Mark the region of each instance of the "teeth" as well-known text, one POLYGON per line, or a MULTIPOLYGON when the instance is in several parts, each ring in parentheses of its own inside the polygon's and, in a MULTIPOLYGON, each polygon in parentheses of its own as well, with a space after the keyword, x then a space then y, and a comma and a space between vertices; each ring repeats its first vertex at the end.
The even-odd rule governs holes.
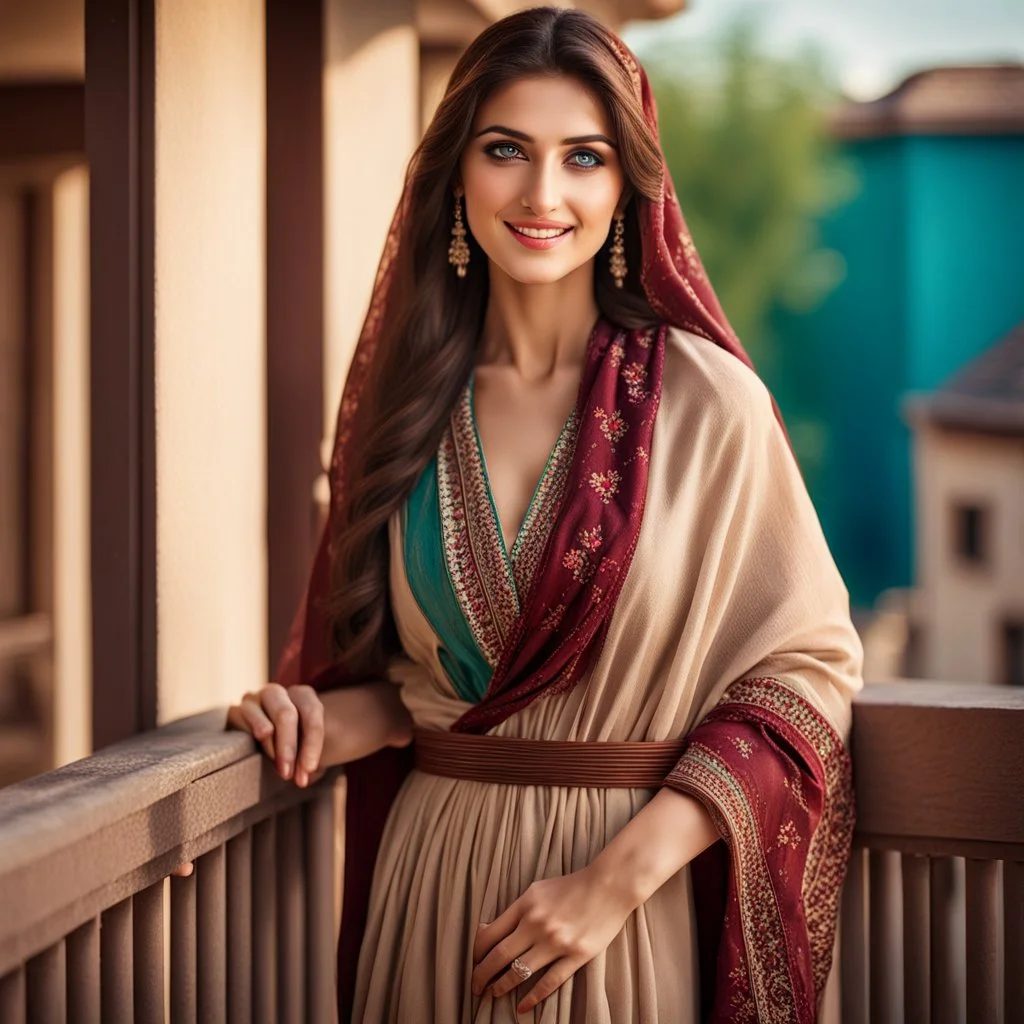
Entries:
POLYGON ((527 237, 542 239, 548 239, 560 236, 570 230, 570 228, 558 229, 541 229, 512 226, 514 231, 527 237))

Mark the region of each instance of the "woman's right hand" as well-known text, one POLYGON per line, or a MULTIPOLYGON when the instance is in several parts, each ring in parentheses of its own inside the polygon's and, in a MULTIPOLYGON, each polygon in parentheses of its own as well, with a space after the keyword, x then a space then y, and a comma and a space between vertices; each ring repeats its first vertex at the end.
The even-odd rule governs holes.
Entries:
MULTIPOLYGON (((260 744, 265 754, 272 760, 279 775, 286 780, 293 778, 297 786, 304 787, 316 781, 327 770, 320 765, 324 743, 324 706, 317 693, 310 686, 300 685, 286 688, 276 683, 270 683, 258 691, 246 693, 238 704, 228 707, 227 728, 248 731, 260 744)), ((189 877, 193 871, 193 862, 179 864, 170 874, 180 877, 189 877)))
POLYGON ((279 775, 286 780, 294 780, 297 786, 305 787, 322 775, 321 760, 324 746, 325 728, 324 705, 316 691, 308 685, 297 685, 287 688, 272 682, 257 691, 246 693, 238 704, 228 708, 227 727, 247 731, 259 742, 265 754, 272 760, 279 775))

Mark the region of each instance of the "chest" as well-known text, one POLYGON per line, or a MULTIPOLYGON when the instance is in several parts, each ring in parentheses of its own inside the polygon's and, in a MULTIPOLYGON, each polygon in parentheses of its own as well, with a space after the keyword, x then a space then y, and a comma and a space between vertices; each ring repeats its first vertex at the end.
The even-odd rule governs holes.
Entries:
POLYGON ((491 494, 507 551, 511 550, 559 436, 575 404, 579 386, 579 369, 559 370, 543 383, 528 385, 516 381, 512 373, 502 368, 481 367, 476 370, 473 391, 473 411, 491 494))

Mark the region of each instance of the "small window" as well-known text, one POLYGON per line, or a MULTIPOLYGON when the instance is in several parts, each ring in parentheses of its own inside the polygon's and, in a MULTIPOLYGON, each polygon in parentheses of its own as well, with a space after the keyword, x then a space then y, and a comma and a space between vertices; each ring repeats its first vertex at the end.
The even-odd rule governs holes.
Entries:
POLYGON ((953 536, 954 552, 959 560, 974 565, 982 565, 988 560, 989 528, 989 514, 986 508, 976 505, 959 505, 954 508, 953 536))
POLYGON ((1019 686, 1024 686, 1024 621, 1005 622, 1002 632, 1003 662, 1003 682, 1008 685, 1019 686))

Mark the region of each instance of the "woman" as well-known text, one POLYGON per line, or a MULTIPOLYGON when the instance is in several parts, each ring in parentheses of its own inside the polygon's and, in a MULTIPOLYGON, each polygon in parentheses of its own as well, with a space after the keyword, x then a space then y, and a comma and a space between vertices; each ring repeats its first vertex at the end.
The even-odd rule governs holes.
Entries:
POLYGON ((230 709, 230 724, 253 732, 284 776, 305 786, 325 764, 348 763, 345 896, 338 966, 341 1019, 415 1022, 813 1020, 831 960, 837 901, 853 826, 849 765, 843 745, 861 669, 847 599, 770 399, 723 315, 686 230, 660 151, 648 79, 622 43, 586 13, 544 7, 514 15, 487 29, 465 52, 411 165, 339 412, 329 520, 276 682, 230 709))

